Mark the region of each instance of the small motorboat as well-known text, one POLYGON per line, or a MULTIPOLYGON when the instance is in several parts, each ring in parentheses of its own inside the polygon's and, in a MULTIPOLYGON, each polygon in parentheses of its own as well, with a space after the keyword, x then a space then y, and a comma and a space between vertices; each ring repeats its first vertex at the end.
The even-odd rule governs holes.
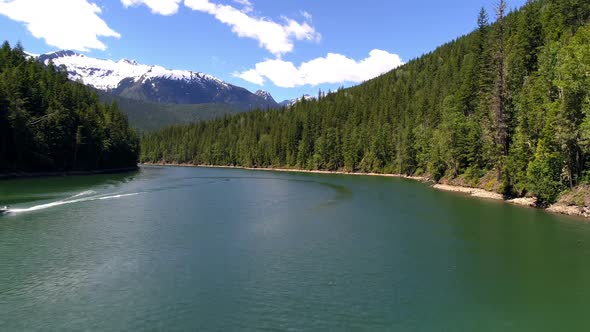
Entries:
POLYGON ((0 207, 0 215, 5 213, 9 211, 9 207, 7 206, 3 206, 5 207, 0 207))

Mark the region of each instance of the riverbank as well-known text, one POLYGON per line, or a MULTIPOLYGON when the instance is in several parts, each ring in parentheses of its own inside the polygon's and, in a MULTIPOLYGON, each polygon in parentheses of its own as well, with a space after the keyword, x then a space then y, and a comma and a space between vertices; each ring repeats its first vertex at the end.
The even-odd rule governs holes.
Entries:
POLYGON ((193 167, 212 168, 245 169, 243 170, 261 171, 287 172, 300 173, 325 174, 355 175, 353 176, 372 176, 402 178, 414 180, 427 183, 433 183, 433 188, 437 190, 460 193, 478 198, 498 200, 508 203, 525 207, 542 209, 554 213, 579 217, 590 218, 590 207, 567 204, 563 202, 558 202, 545 208, 538 206, 536 198, 532 197, 510 198, 506 198, 501 194, 483 189, 463 186, 452 185, 437 183, 429 177, 419 176, 410 176, 398 174, 365 173, 361 172, 330 171, 316 170, 307 170, 284 168, 259 168, 236 166, 202 165, 171 163, 144 163, 141 165, 158 166, 193 167))
POLYGON ((510 198, 506 198, 502 195, 495 192, 488 191, 483 189, 450 185, 442 184, 436 184, 432 187, 438 190, 453 192, 457 192, 467 194, 473 197, 483 198, 497 200, 501 200, 511 204, 519 205, 529 207, 537 207, 536 200, 534 197, 510 198))
POLYGON ((215 168, 238 169, 257 171, 291 172, 296 173, 328 174, 350 175, 357 176, 370 176, 389 177, 410 179, 422 182, 433 182, 429 177, 411 176, 396 174, 369 173, 357 172, 335 171, 312 170, 308 170, 285 168, 260 168, 237 166, 202 165, 201 165, 170 163, 144 163, 140 165, 155 166, 164 166, 187 167, 215 168))
POLYGON ((123 168, 109 169, 100 170, 82 171, 72 171, 50 172, 20 172, 0 173, 0 180, 24 178, 54 177, 59 176, 79 176, 86 175, 109 174, 122 173, 136 171, 140 168, 136 166, 134 167, 123 168))
POLYGON ((572 204, 567 202, 567 200, 561 199, 556 203, 544 208, 538 206, 536 198, 532 197, 510 198, 506 198, 500 194, 482 189, 442 184, 436 184, 432 187, 438 190, 461 193, 480 198, 499 200, 512 204, 528 207, 542 209, 554 213, 579 217, 590 218, 590 208, 586 206, 572 204))

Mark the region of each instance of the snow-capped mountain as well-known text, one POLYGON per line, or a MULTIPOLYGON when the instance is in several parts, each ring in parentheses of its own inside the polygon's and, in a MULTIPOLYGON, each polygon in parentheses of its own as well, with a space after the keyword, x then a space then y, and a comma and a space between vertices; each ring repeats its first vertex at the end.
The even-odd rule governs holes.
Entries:
POLYGON ((255 96, 256 95, 262 98, 267 101, 274 103, 276 103, 276 102, 272 96, 268 91, 263 90, 259 90, 255 92, 255 96))
POLYGON ((37 59, 47 65, 51 62, 56 66, 65 66, 70 79, 82 82, 87 85, 122 97, 166 103, 189 104, 214 103, 224 103, 234 105, 244 109, 273 107, 277 105, 268 92, 261 94, 254 94, 243 88, 229 84, 213 76, 204 73, 185 70, 170 70, 160 66, 140 64, 133 60, 124 59, 117 61, 93 58, 71 51, 60 51, 41 55, 37 59))
POLYGON ((100 59, 90 57, 71 51, 60 51, 39 56, 39 60, 48 66, 50 60, 56 66, 64 65, 68 71, 70 79, 83 82, 85 84, 101 90, 111 90, 117 88, 123 79, 133 78, 135 82, 145 82, 152 79, 159 78, 189 81, 213 82, 218 84, 223 88, 227 88, 228 84, 213 76, 198 72, 183 70, 169 70, 159 66, 154 66, 139 64, 135 60, 123 59, 116 62, 112 60, 100 59))
POLYGON ((309 101, 315 99, 315 98, 310 95, 306 94, 301 97, 293 99, 287 100, 285 100, 279 103, 280 106, 289 107, 290 107, 299 102, 303 100, 309 101))

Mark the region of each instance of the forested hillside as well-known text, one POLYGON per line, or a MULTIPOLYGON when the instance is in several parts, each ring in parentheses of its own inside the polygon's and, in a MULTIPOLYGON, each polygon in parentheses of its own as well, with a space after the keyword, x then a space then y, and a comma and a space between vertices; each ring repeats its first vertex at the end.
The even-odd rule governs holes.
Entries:
POLYGON ((95 170, 134 167, 137 163, 139 152, 139 141, 136 133, 129 127, 126 116, 120 112, 115 104, 107 105, 100 103, 96 94, 84 85, 69 81, 66 73, 52 66, 47 67, 33 59, 28 59, 20 45, 13 48, 5 41, 0 50, 0 173, 17 171, 34 172, 95 170))
POLYGON ((161 129, 176 124, 187 124, 205 120, 208 120, 231 114, 237 114, 246 111, 235 106, 228 104, 219 104, 215 103, 203 104, 167 104, 131 99, 118 96, 102 91, 96 90, 100 100, 108 104, 116 102, 121 111, 127 115, 130 125, 141 133, 161 129))
POLYGON ((539 0, 529 2, 517 12, 507 14, 505 1, 501 1, 490 19, 484 10, 473 15, 477 26, 474 32, 449 43, 393 71, 353 88, 340 90, 313 101, 304 101, 287 110, 259 111, 186 126, 175 126, 146 136, 142 141, 142 161, 294 168, 413 174, 426 174, 436 179, 480 187, 514 196, 533 194, 542 202, 553 202, 564 189, 590 181, 590 57, 590 2, 586 0, 539 0))

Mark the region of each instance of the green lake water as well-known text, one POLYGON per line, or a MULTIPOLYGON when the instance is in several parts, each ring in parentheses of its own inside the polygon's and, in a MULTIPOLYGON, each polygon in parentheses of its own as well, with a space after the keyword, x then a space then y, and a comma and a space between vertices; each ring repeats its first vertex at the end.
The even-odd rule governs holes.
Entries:
POLYGON ((142 167, 138 173, 0 181, 0 205, 11 204, 11 213, 0 217, 0 331, 43 330, 65 331, 96 330, 228 331, 243 330, 495 331, 590 331, 590 224, 583 220, 434 190, 424 183, 394 178, 266 172, 226 169, 142 167))

